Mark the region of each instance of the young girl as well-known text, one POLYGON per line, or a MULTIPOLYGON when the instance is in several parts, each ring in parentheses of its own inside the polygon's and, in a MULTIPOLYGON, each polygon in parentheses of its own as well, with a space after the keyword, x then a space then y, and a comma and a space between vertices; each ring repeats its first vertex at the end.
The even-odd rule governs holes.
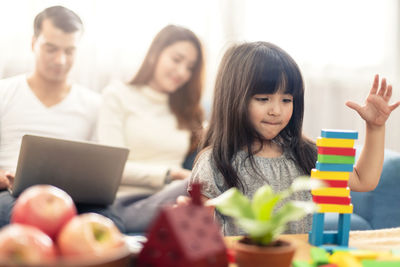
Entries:
MULTIPOLYGON (((302 135, 302 127, 304 108, 304 88, 302 76, 296 63, 286 52, 271 43, 263 42, 254 42, 235 46, 227 51, 221 63, 216 81, 213 108, 208 131, 202 145, 202 151, 197 160, 193 170, 188 191, 194 182, 202 182, 202 193, 205 199, 215 198, 231 187, 238 187, 250 198, 258 188, 267 183, 277 192, 286 189, 296 177, 310 173, 316 162, 317 152, 315 144, 302 135)), ((400 103, 388 105, 392 92, 392 87, 383 79, 379 88, 379 77, 376 76, 372 88, 364 106, 351 102, 345 104, 357 111, 366 122, 366 137, 362 153, 349 180, 349 187, 355 191, 366 191, 374 189, 378 183, 383 163, 385 123, 390 114, 400 103)), ((235 226, 232 219, 216 212, 216 216, 222 226, 224 235, 239 235, 244 233, 235 226)), ((304 233, 310 230, 311 216, 306 219, 289 224, 288 233, 304 233)), ((293 197, 299 200, 308 200, 312 197, 309 192, 302 192, 293 197)))

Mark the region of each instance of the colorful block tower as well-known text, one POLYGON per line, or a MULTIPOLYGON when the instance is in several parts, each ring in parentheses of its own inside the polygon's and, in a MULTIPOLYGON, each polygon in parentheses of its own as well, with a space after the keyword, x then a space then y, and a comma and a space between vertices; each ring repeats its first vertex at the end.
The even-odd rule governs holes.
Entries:
POLYGON ((333 244, 339 246, 348 246, 350 226, 350 217, 354 207, 351 203, 350 190, 348 186, 348 182, 350 174, 353 170, 353 166, 355 162, 355 155, 354 142, 358 137, 357 131, 339 130, 327 130, 323 129, 321 132, 321 137, 317 138, 318 158, 316 164, 316 168, 311 171, 311 179, 318 179, 324 181, 327 185, 327 187, 315 189, 311 191, 312 196, 319 209, 313 216, 313 220, 312 229, 309 234, 309 243, 315 246, 319 246, 327 244, 333 244), (324 231, 324 215, 328 212, 339 213, 338 231, 324 231))

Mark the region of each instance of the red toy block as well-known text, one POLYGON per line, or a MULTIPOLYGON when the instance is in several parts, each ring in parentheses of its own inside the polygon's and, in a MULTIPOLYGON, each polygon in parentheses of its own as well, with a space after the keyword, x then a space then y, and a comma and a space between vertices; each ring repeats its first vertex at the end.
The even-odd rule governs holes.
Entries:
POLYGON ((313 196, 313 200, 315 203, 324 204, 331 204, 346 205, 350 205, 351 201, 351 197, 343 197, 325 196, 313 196))
POLYGON ((236 256, 235 251, 232 249, 227 249, 227 255, 229 264, 230 263, 236 263, 236 258, 235 260, 236 256))
POLYGON ((199 267, 203 266, 224 267, 228 267, 228 258, 225 244, 219 228, 214 220, 213 214, 210 209, 205 207, 200 204, 200 191, 196 184, 192 191, 192 204, 185 206, 163 208, 159 215, 150 227, 147 236, 147 240, 138 256, 135 266, 172 267, 199 267))
POLYGON ((325 180, 320 180, 322 181, 328 185, 327 187, 329 187, 344 188, 348 187, 348 181, 346 180, 327 180, 323 179, 325 180))
POLYGON ((355 156, 356 152, 356 149, 352 148, 348 148, 332 147, 318 147, 318 154, 334 155, 351 156, 355 156))

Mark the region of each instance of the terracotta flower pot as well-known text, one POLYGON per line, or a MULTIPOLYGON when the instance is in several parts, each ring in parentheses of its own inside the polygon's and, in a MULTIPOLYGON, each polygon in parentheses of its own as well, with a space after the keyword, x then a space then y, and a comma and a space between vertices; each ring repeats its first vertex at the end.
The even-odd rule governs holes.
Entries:
POLYGON ((262 267, 266 266, 281 267, 290 267, 292 262, 293 257, 295 252, 295 246, 291 243, 286 241, 280 240, 276 241, 270 246, 258 246, 250 243, 247 238, 243 238, 236 243, 234 249, 236 253, 235 257, 238 267, 262 267))

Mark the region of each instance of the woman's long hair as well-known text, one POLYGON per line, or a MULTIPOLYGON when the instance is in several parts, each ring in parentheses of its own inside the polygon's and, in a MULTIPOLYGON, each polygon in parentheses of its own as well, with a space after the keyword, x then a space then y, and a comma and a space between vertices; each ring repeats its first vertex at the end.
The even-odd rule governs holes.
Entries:
POLYGON ((193 68, 191 76, 188 82, 169 95, 169 105, 172 112, 176 117, 178 122, 178 127, 182 129, 189 129, 191 132, 191 144, 188 153, 193 152, 197 147, 199 142, 202 129, 203 115, 203 110, 200 103, 202 94, 204 65, 203 53, 201 43, 195 34, 188 29, 178 26, 172 25, 168 25, 161 30, 154 38, 141 66, 136 74, 129 84, 138 86, 147 85, 152 79, 160 56, 164 49, 173 44, 180 41, 189 41, 196 47, 198 55, 197 60, 193 68))
POLYGON ((253 145, 256 140, 263 144, 264 139, 255 129, 250 121, 248 108, 251 98, 256 94, 272 94, 280 90, 293 96, 293 114, 288 124, 273 141, 279 143, 282 147, 291 151, 295 161, 300 167, 304 173, 310 174, 311 170, 315 165, 316 155, 315 145, 302 135, 302 128, 304 108, 304 88, 302 76, 296 63, 287 53, 280 48, 270 43, 264 42, 253 42, 234 46, 226 52, 220 65, 216 80, 213 105, 209 128, 201 144, 201 148, 212 147, 212 158, 227 183, 230 187, 237 187, 245 191, 244 185, 238 176, 237 171, 232 165, 233 158, 239 150, 247 150, 251 164, 256 174, 255 164, 253 156, 256 152, 253 145))

